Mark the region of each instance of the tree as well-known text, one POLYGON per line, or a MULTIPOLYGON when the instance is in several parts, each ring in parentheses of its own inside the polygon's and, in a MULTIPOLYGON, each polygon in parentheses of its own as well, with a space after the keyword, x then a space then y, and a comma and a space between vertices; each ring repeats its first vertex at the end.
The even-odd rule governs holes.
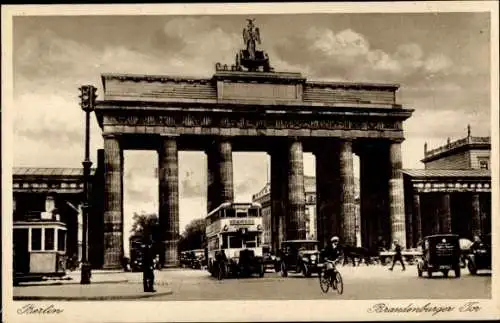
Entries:
POLYGON ((145 239, 149 238, 153 240, 153 242, 160 242, 161 240, 159 221, 158 215, 153 213, 152 214, 140 213, 142 214, 134 213, 133 218, 133 224, 131 230, 131 235, 145 239))
POLYGON ((205 219, 194 219, 186 226, 184 231, 181 236, 179 243, 179 250, 187 250, 200 249, 204 248, 205 240, 205 234, 206 224, 205 219))

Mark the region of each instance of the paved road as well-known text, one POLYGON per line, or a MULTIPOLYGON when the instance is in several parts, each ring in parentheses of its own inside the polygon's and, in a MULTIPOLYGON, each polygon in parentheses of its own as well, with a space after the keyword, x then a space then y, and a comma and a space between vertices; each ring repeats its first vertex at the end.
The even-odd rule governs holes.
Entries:
POLYGON ((389 271, 387 267, 378 266, 362 267, 355 267, 346 266, 340 268, 344 281, 344 292, 341 296, 331 291, 324 295, 320 289, 318 279, 316 275, 310 278, 292 274, 287 278, 282 278, 276 273, 268 271, 264 278, 229 279, 218 281, 210 276, 206 271, 194 270, 184 270, 164 271, 157 273, 157 278, 161 283, 166 284, 174 292, 170 295, 156 297, 149 300, 222 300, 226 299, 239 300, 295 300, 318 299, 344 299, 353 300, 376 299, 416 299, 420 298, 443 299, 482 299, 491 297, 491 275, 472 276, 464 270, 460 279, 455 279, 451 272, 449 278, 445 278, 442 274, 436 273, 433 278, 418 278, 415 266, 407 267, 407 271, 401 271, 400 267, 396 267, 394 271, 389 271))
MULTIPOLYGON (((172 300, 176 301, 199 300, 317 300, 334 299, 359 300, 378 299, 480 299, 491 298, 491 275, 471 276, 465 269, 459 279, 453 278, 453 272, 448 279, 437 273, 431 278, 418 278, 415 266, 408 266, 405 272, 398 266, 391 272, 384 266, 357 267, 345 266, 339 268, 344 280, 344 293, 340 295, 331 291, 326 294, 321 292, 317 276, 305 279, 302 275, 290 274, 288 278, 284 278, 269 270, 263 278, 227 279, 219 281, 209 275, 208 271, 200 270, 182 269, 164 270, 156 273, 156 287, 159 292, 168 290, 171 294, 156 295, 146 300, 172 300)), ((111 296, 130 294, 132 300, 133 293, 142 295, 142 273, 107 272, 102 274, 97 272, 93 274, 93 282, 102 282, 83 287, 73 284, 61 286, 26 286, 14 288, 14 296, 45 296, 77 294, 111 296), (127 280, 127 282, 109 283, 118 280, 127 280)), ((78 282, 78 276, 73 279, 78 282)))

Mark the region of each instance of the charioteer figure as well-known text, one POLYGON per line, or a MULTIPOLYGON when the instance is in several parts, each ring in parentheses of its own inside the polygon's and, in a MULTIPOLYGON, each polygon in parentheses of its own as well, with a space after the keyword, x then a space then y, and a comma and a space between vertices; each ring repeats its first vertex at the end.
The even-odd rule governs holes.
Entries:
POLYGON ((247 19, 248 22, 247 27, 243 29, 243 38, 247 48, 246 48, 249 56, 248 58, 252 60, 256 60, 256 43, 261 44, 260 33, 260 32, 259 28, 254 26, 253 21, 256 19, 247 19))

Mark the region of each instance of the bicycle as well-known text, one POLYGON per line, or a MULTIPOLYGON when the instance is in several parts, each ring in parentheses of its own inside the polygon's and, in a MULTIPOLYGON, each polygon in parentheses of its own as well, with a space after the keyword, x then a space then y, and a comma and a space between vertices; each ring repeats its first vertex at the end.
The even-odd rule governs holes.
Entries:
POLYGON ((338 294, 343 294, 343 282, 342 277, 339 271, 338 272, 335 265, 335 261, 325 260, 325 266, 319 274, 319 279, 320 287, 323 293, 327 293, 330 287, 334 290, 336 290, 338 294))

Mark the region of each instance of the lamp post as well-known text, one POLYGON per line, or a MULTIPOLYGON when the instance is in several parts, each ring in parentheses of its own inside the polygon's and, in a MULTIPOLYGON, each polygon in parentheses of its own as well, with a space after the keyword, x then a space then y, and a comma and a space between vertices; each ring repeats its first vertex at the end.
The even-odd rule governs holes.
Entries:
POLYGON ((90 144, 90 113, 94 110, 97 89, 91 85, 84 85, 79 88, 80 92, 80 104, 82 109, 85 113, 86 120, 85 127, 85 158, 82 163, 83 167, 84 187, 84 201, 82 209, 83 214, 82 255, 81 278, 80 284, 90 284, 91 272, 91 266, 88 260, 88 214, 90 205, 89 190, 89 182, 92 163, 89 156, 90 144))

